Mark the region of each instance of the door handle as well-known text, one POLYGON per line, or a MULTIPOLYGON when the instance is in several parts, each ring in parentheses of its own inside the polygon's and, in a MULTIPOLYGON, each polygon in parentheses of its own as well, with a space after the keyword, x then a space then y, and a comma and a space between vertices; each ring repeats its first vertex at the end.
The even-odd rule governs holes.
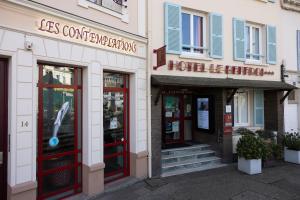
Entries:
POLYGON ((0 165, 3 164, 3 152, 0 152, 0 165))

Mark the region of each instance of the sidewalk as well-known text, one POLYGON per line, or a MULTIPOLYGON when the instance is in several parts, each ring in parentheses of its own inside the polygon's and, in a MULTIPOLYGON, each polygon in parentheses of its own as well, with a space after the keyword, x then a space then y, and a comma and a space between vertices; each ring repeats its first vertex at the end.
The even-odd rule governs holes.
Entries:
POLYGON ((164 178, 160 178, 143 181, 117 191, 109 193, 105 193, 98 197, 91 199, 96 200, 203 200, 220 200, 224 199, 233 200, 273 200, 277 199, 284 200, 300 200, 300 166, 286 163, 280 163, 278 166, 270 168, 263 169, 263 173, 259 175, 250 176, 237 171, 237 165, 232 165, 217 169, 164 178))

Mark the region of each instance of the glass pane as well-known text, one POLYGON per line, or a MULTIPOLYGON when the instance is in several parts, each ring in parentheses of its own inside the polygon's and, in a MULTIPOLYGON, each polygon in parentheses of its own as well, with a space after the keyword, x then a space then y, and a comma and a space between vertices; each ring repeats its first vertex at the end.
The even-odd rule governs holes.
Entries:
POLYGON ((44 88, 43 91, 43 150, 43 154, 51 154, 64 152, 74 150, 74 140, 75 136, 74 129, 75 112, 74 107, 74 89, 53 88, 44 88))
POLYGON ((78 138, 78 143, 77 147, 78 149, 82 149, 82 122, 81 124, 82 120, 82 92, 81 90, 77 90, 77 116, 78 120, 77 127, 78 135, 77 140, 78 138))
POLYGON ((253 50, 253 54, 256 54, 254 55, 253 55, 253 59, 258 60, 260 59, 259 53, 260 55, 259 48, 259 30, 258 28, 254 28, 253 26, 252 33, 252 40, 253 44, 252 42, 253 46, 252 48, 253 50))
POLYGON ((74 83, 74 70, 73 68, 65 67, 61 67, 45 65, 43 67, 43 83, 48 84, 68 85, 73 85, 74 83))
POLYGON ((119 141, 121 141, 124 137, 124 94, 121 92, 104 92, 103 111, 103 115, 104 137, 104 142, 105 144, 112 143, 119 141))
POLYGON ((104 87, 109 87, 124 88, 124 75, 120 74, 112 73, 104 73, 104 87))
POLYGON ((190 95, 184 95, 184 116, 187 117, 191 117, 192 115, 192 96, 190 95))
POLYGON ((187 45, 189 46, 191 45, 190 30, 191 29, 190 24, 190 14, 182 13, 182 41, 183 45, 187 45))
POLYGON ((66 155, 68 156, 64 156, 59 158, 54 158, 47 160, 43 161, 43 170, 48 170, 61 167, 73 164, 75 161, 75 156, 73 155, 66 155))
POLYGON ((247 93, 242 93, 240 94, 239 95, 239 103, 241 114, 240 112, 241 123, 248 123, 248 98, 247 93))
POLYGON ((239 118, 238 114, 239 112, 238 107, 239 109, 238 102, 238 95, 235 95, 234 98, 234 122, 235 124, 239 123, 239 118))
POLYGON ((165 132, 166 138, 164 139, 169 140, 176 140, 180 139, 180 132, 179 125, 180 127, 180 122, 179 120, 175 121, 170 121, 166 120, 165 123, 165 132))
POLYGON ((250 59, 250 27, 248 26, 246 26, 246 58, 249 59, 250 59))
POLYGON ((44 194, 45 194, 69 187, 73 185, 74 185, 74 177, 75 173, 74 169, 70 169, 72 170, 67 170, 56 172, 54 173, 56 174, 50 174, 43 177, 43 186, 42 190, 44 194))
POLYGON ((124 150, 124 145, 122 144, 120 145, 108 147, 106 147, 105 146, 104 151, 105 156, 118 153, 122 153, 124 150))
POLYGON ((179 99, 178 97, 172 96, 165 96, 164 101, 165 117, 168 118, 179 118, 180 116, 179 99))
POLYGON ((203 47, 203 18, 199 16, 193 16, 193 22, 194 34, 193 32, 194 38, 194 52, 197 53, 203 53, 203 50, 201 49, 199 49, 199 47, 203 47))
POLYGON ((263 121, 264 117, 264 112, 263 108, 261 109, 256 109, 255 112, 256 110, 256 114, 255 123, 258 125, 263 125, 264 123, 264 119, 263 121))
POLYGON ((123 155, 121 155, 119 156, 107 159, 105 159, 105 170, 104 168, 105 174, 115 172, 123 169, 124 168, 123 155))

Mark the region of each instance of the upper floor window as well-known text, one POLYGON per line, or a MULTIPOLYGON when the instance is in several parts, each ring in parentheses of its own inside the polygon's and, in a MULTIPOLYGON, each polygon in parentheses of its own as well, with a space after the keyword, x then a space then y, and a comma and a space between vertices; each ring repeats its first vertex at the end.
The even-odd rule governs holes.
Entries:
POLYGON ((195 15, 190 13, 182 12, 181 16, 182 18, 182 51, 185 52, 193 53, 198 54, 202 54, 204 53, 205 43, 205 17, 200 15, 195 15))
POLYGON ((246 52, 246 59, 250 60, 259 61, 261 60, 261 27, 248 24, 245 26, 246 30, 246 52))
POLYGON ((123 0, 86 0, 93 3, 94 3, 98 5, 106 8, 113 11, 120 13, 122 13, 123 0))

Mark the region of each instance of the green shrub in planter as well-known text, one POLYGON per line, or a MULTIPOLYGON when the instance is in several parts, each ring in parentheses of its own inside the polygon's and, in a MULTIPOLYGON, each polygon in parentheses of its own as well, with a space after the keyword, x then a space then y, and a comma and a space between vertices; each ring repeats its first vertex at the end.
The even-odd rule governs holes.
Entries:
POLYGON ((252 131, 246 128, 240 127, 242 128, 238 128, 235 132, 240 134, 241 135, 254 135, 256 134, 252 131))
POLYGON ((255 159, 261 159, 265 157, 266 157, 266 148, 263 142, 260 138, 253 136, 255 135, 246 134, 238 141, 237 146, 237 152, 239 157, 242 157, 248 160, 255 159))
POLYGON ((268 140, 267 141, 269 140, 273 142, 275 138, 275 136, 274 131, 267 130, 261 129, 259 130, 258 130, 255 132, 258 136, 264 140, 268 140))
POLYGON ((284 143, 285 147, 286 147, 290 150, 300 151, 300 134, 298 133, 286 133, 284 136, 284 143))

